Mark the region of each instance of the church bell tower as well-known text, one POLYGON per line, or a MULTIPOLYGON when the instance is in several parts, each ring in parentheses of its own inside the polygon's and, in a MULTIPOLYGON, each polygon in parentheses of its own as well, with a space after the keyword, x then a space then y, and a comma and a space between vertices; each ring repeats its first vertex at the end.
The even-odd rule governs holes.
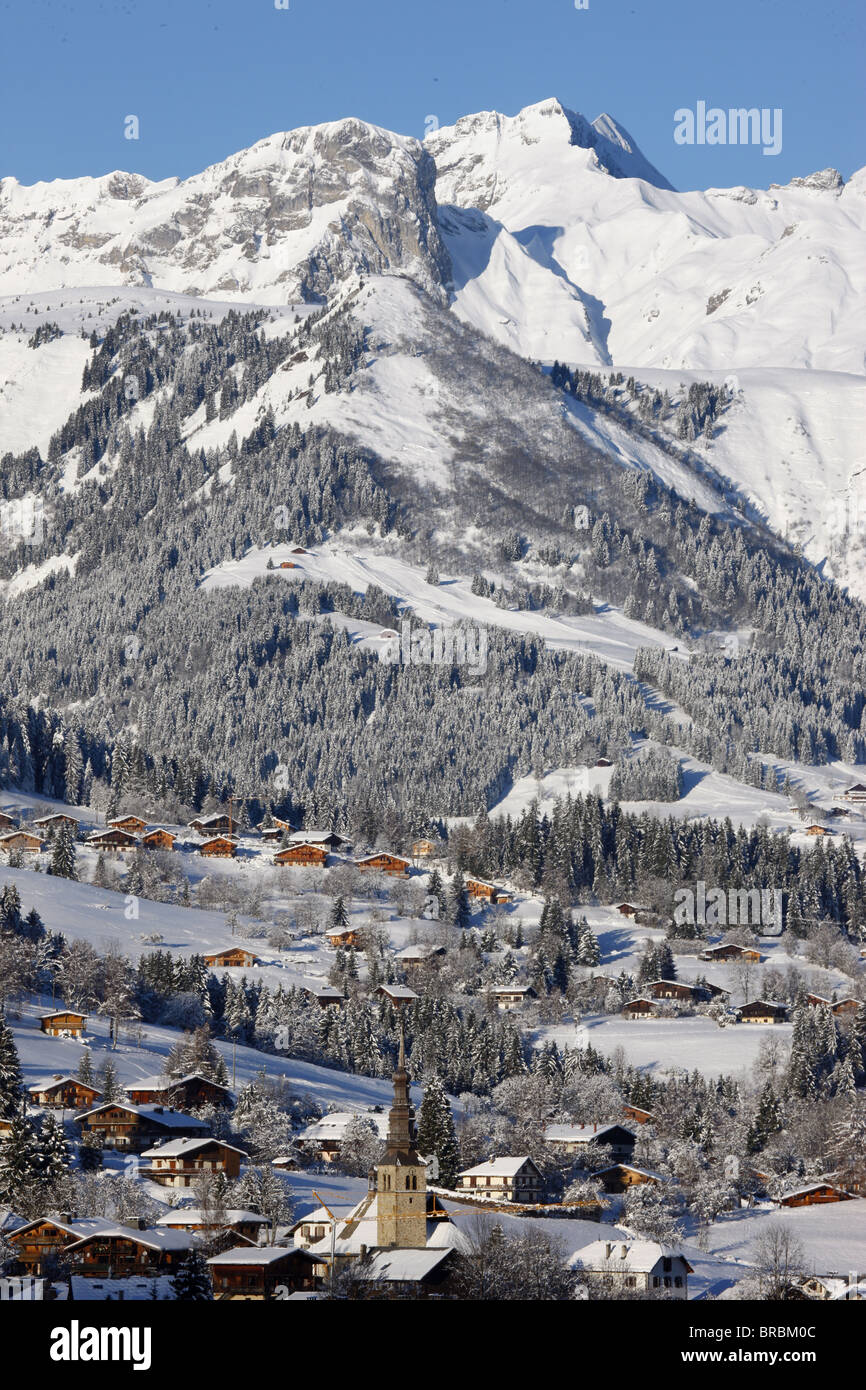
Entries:
POLYGON ((427 1242, 426 1196, 426 1175, 425 1166, 415 1148, 414 1110, 409 1098, 409 1080, 405 1064, 405 1046, 402 1014, 400 1020, 400 1044, 397 1068, 393 1074, 394 1102, 389 1115, 389 1128, 383 1158, 374 1170, 377 1199, 377 1242, 379 1247, 424 1248, 427 1242))

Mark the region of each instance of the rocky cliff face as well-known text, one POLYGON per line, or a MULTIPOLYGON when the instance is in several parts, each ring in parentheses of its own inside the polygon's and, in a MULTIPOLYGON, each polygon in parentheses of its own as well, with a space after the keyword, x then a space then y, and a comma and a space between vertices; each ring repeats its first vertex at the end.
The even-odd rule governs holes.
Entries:
POLYGON ((0 182, 0 294, 101 284, 141 285, 205 296, 252 298, 268 303, 323 297, 333 283, 351 274, 404 273, 435 294, 450 276, 450 265, 436 223, 433 159, 419 143, 355 119, 274 135, 189 179, 154 183, 127 173, 24 187, 11 178, 0 182))

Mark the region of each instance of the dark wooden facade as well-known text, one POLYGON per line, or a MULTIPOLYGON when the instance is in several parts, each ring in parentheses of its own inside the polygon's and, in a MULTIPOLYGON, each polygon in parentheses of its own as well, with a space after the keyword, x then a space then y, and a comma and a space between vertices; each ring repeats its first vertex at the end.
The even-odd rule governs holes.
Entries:
POLYGON ((60 1010, 41 1016, 40 1021, 40 1030, 52 1036, 81 1036, 86 1029, 87 1016, 72 1010, 60 1010))

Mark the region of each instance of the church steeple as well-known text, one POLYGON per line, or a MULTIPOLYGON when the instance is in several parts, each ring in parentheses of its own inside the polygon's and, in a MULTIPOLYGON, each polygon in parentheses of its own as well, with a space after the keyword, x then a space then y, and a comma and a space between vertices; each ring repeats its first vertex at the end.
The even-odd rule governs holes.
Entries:
POLYGON ((424 1248, 427 1240, 426 1207, 426 1176, 425 1167, 415 1147, 414 1109, 410 1101, 408 1073, 406 1069, 404 1026, 401 1012, 398 1063, 393 1075, 394 1101, 389 1114, 389 1129, 382 1160, 374 1169, 377 1198, 377 1243, 381 1247, 424 1248))

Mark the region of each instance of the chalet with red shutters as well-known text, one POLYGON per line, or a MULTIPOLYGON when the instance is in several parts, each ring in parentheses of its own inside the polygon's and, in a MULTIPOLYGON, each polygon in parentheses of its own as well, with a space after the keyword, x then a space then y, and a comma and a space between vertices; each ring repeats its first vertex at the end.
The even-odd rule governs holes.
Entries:
POLYGON ((299 843, 290 845, 278 851, 274 858, 274 864, 280 866, 325 868, 328 856, 328 852, 325 846, 305 843, 299 843))
POLYGON ((412 861, 388 852, 376 852, 354 861, 357 868, 363 872, 370 871, 378 871, 391 875, 408 875, 412 861))
POLYGON ((259 965, 259 958, 248 950, 240 947, 229 947, 213 953, 207 954, 203 957, 205 964, 212 968, 219 967, 234 967, 247 968, 259 965))
POLYGON ((219 1139, 204 1135, 198 1138, 188 1137, 162 1141, 142 1152, 142 1158, 150 1161, 143 1175, 162 1186, 173 1188, 189 1187, 206 1172, 221 1172, 228 1178, 237 1178, 240 1174, 241 1161, 249 1156, 246 1151, 219 1139))
POLYGON ((68 1009, 61 1009, 40 1016, 40 1030, 54 1037, 81 1037, 85 1031, 87 1019, 87 1015, 68 1009))
POLYGON ((68 1075, 55 1075, 28 1086, 28 1093, 31 1104, 50 1108, 79 1110, 94 1106, 101 1097, 99 1089, 68 1075))

